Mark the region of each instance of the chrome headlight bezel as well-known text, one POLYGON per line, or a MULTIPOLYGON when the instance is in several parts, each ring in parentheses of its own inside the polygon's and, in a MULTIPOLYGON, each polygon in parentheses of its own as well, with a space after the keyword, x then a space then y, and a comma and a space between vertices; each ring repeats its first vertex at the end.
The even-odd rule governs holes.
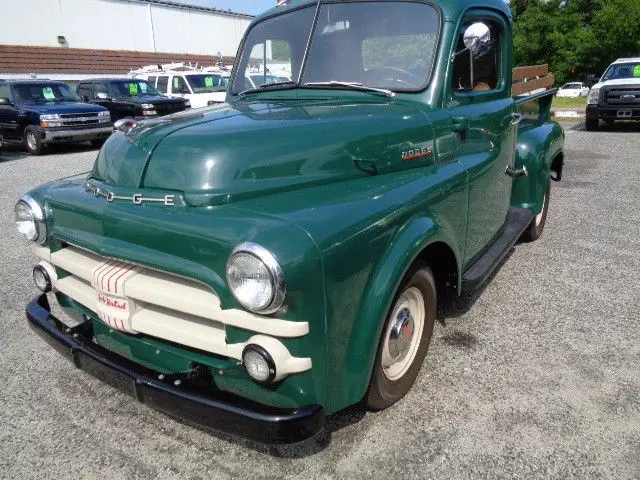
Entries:
POLYGON ((47 122, 54 121, 62 119, 61 118, 59 114, 40 114, 39 118, 41 122, 47 122))
POLYGON ((590 91, 588 96, 588 100, 587 102, 589 105, 598 104, 599 102, 600 91, 601 87, 592 87, 590 91))
MULTIPOLYGON (((45 243, 47 236, 47 230, 45 214, 43 209, 37 201, 28 195, 23 195, 18 201, 14 208, 16 224, 19 221, 18 216, 18 212, 17 210, 19 205, 25 205, 30 210, 35 234, 32 236, 28 236, 21 232, 26 239, 41 244, 45 243)), ((21 220, 25 222, 29 220, 21 220)))
POLYGON ((238 302, 246 309, 252 312, 265 315, 277 312, 283 306, 286 295, 286 285, 282 269, 276 258, 270 251, 259 245, 251 242, 245 242, 234 248, 226 264, 226 276, 229 289, 238 302), (258 305, 253 305, 249 303, 234 290, 232 279, 230 277, 230 269, 235 266, 234 262, 242 255, 249 255, 262 264, 268 273, 272 291, 270 300, 258 305))

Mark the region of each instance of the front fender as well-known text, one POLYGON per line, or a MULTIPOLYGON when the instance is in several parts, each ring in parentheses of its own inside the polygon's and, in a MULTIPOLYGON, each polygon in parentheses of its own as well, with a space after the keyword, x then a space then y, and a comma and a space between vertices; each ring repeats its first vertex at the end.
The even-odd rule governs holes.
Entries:
POLYGON ((544 196, 550 176, 552 165, 557 156, 562 154, 565 136, 563 128, 555 122, 546 122, 540 125, 520 133, 517 140, 515 166, 518 169, 526 167, 528 175, 514 180, 512 190, 511 203, 512 207, 529 208, 536 215, 542 210, 544 196))
POLYGON ((412 220, 400 229, 372 273, 360 303, 361 307, 350 332, 344 365, 343 378, 339 379, 337 385, 345 386, 338 392, 343 398, 333 398, 337 404, 346 405, 354 404, 362 399, 368 387, 376 355, 380 337, 386 317, 396 292, 408 269, 424 249, 437 242, 445 243, 454 253, 458 270, 458 278, 460 278, 460 256, 451 233, 444 222, 439 222, 430 218, 420 217, 412 220))

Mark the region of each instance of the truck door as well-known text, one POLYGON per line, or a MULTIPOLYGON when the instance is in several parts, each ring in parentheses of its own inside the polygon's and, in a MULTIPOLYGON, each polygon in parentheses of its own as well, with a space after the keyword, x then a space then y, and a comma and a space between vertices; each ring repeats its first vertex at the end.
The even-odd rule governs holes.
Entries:
POLYGON ((451 129, 456 137, 455 158, 464 165, 468 173, 468 212, 465 262, 466 266, 480 255, 501 232, 509 208, 512 179, 505 173, 508 166, 513 165, 516 135, 516 109, 510 92, 511 76, 510 26, 506 19, 492 12, 476 11, 466 17, 460 26, 452 62, 449 69, 448 86, 445 90, 445 101, 448 111, 451 129), (471 25, 483 32, 488 31, 489 38, 483 36, 483 42, 471 49, 465 45, 464 34, 471 25))
POLYGON ((14 104, 14 99, 11 93, 11 89, 9 85, 4 85, 0 84, 0 98, 6 98, 10 103, 0 104, 0 138, 6 140, 16 140, 19 136, 18 111, 14 104))

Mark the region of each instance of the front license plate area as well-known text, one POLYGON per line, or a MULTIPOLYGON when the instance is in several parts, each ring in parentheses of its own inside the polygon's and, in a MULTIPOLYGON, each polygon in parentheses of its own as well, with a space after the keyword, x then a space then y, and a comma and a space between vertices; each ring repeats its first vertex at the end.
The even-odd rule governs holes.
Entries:
POLYGON ((632 110, 628 109, 621 109, 617 111, 617 118, 632 118, 633 114, 632 110))
POLYGON ((76 352, 78 364, 82 370, 128 395, 136 398, 136 391, 134 379, 115 370, 106 366, 81 352, 76 352))

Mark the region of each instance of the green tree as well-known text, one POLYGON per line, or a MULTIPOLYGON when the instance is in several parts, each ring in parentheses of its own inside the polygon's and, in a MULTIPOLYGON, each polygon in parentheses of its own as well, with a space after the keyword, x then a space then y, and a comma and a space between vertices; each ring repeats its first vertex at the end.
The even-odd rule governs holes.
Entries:
POLYGON ((515 21, 514 34, 514 61, 516 65, 525 65, 547 63, 556 76, 557 83, 561 84, 569 80, 583 80, 588 73, 601 74, 610 63, 617 58, 631 56, 638 56, 640 52, 640 0, 512 0, 511 6, 515 21))

